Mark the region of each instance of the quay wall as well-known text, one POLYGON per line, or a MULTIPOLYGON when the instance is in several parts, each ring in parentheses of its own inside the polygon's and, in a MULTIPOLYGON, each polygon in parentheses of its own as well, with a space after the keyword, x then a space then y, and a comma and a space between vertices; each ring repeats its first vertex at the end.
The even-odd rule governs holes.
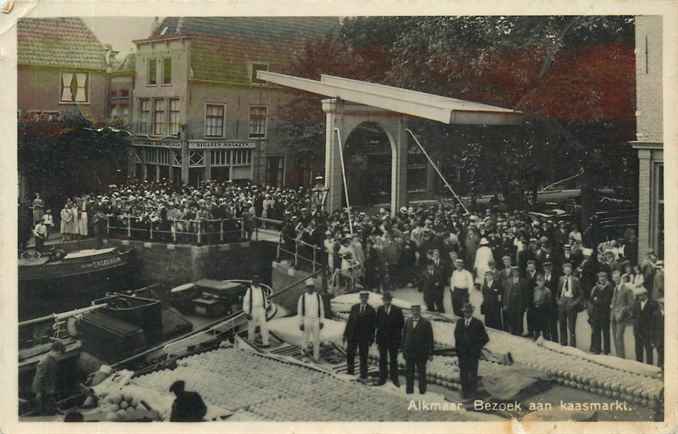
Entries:
POLYGON ((132 272, 137 273, 136 280, 144 284, 161 283, 177 285, 205 278, 216 279, 250 279, 253 273, 259 273, 265 282, 271 282, 272 263, 275 259, 276 247, 274 243, 263 241, 248 241, 244 242, 202 246, 133 240, 103 239, 103 246, 130 247, 134 249, 132 272))

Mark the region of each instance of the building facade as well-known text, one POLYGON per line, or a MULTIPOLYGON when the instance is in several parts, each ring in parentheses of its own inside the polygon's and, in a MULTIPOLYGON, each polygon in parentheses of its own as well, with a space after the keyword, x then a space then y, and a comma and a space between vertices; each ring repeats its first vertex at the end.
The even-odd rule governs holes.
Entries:
POLYGON ((114 68, 110 75, 110 116, 111 124, 129 129, 133 107, 134 77, 135 73, 135 53, 130 53, 123 59, 121 63, 114 68))
POLYGON ((638 154, 639 162, 639 213, 638 228, 639 258, 644 258, 648 251, 653 250, 662 259, 664 255, 664 178, 662 112, 663 108, 662 87, 662 16, 637 16, 635 23, 636 53, 636 95, 637 101, 636 124, 636 140, 632 143, 638 154))
POLYGON ((289 90, 257 80, 257 70, 282 70, 310 38, 318 38, 332 31, 338 24, 337 18, 213 17, 170 17, 155 25, 149 38, 136 41, 132 126, 135 136, 129 154, 129 175, 138 179, 153 180, 167 179, 175 183, 196 185, 205 180, 245 180, 279 186, 285 185, 285 174, 290 159, 278 131, 279 111, 295 97, 289 90))
MULTIPOLYGON (((95 125, 103 125, 108 118, 109 108, 108 104, 110 63, 112 56, 111 50, 103 45, 80 18, 68 17, 64 18, 22 18, 17 21, 17 86, 18 128, 26 133, 38 128, 58 129, 66 116, 82 116, 95 125)), ((31 175, 19 163, 19 200, 25 204, 32 192, 54 186, 47 180, 37 179, 31 175)), ((25 142, 30 134, 19 134, 19 146, 32 146, 25 142)))

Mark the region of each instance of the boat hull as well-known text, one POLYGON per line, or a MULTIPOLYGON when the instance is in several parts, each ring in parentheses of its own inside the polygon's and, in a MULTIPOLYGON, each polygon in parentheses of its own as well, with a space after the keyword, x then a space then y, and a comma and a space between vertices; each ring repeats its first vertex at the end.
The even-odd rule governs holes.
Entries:
POLYGON ((92 274, 107 273, 127 267, 129 263, 130 250, 121 250, 115 249, 109 252, 97 255, 51 262, 40 265, 19 265, 19 280, 23 282, 32 282, 70 278, 92 274))

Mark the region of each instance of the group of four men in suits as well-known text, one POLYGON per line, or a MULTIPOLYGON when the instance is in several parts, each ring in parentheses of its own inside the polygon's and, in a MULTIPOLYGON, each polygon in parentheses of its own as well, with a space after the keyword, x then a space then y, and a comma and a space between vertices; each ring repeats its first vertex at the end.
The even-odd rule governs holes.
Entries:
MULTIPOLYGON (((360 367, 360 381, 367 382, 367 366, 369 347, 376 341, 379 351, 379 385, 384 385, 388 377, 395 386, 399 387, 398 354, 401 349, 405 360, 406 393, 413 393, 416 374, 420 394, 425 394, 427 389, 426 372, 426 363, 432 359, 434 346, 433 329, 431 322, 421 316, 421 308, 418 304, 411 306, 411 316, 405 321, 402 309, 392 304, 392 295, 388 292, 383 294, 383 305, 375 309, 368 304, 369 292, 360 292, 360 302, 352 306, 343 336, 347 354, 347 374, 354 375, 356 350, 358 352, 360 367)), ((478 362, 482 348, 488 343, 489 338, 481 321, 472 317, 473 306, 467 303, 462 308, 464 318, 458 321, 455 330, 455 346, 459 360, 460 374, 464 398, 473 398, 477 385, 478 362)))

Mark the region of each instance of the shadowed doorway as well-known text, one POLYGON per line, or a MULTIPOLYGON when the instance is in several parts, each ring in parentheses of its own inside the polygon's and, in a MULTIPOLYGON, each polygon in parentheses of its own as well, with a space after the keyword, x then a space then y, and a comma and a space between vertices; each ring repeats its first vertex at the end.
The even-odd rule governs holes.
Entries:
POLYGON ((364 122, 354 129, 347 138, 344 148, 344 158, 349 197, 352 207, 364 208, 375 204, 390 203, 391 198, 392 150, 389 138, 381 127, 373 122, 364 122))

